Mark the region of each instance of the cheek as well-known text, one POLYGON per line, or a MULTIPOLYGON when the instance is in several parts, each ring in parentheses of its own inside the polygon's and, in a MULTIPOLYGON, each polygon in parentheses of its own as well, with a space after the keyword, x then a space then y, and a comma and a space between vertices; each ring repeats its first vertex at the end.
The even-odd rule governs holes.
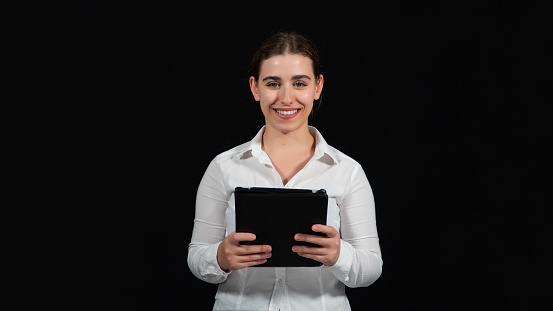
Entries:
POLYGON ((298 101, 305 106, 307 107, 305 108, 311 108, 313 105, 314 97, 314 93, 309 92, 305 92, 303 93, 297 97, 298 101))
POLYGON ((272 104, 276 101, 277 97, 277 96, 276 92, 263 92, 259 94, 260 98, 260 102, 262 106, 268 106, 272 104))

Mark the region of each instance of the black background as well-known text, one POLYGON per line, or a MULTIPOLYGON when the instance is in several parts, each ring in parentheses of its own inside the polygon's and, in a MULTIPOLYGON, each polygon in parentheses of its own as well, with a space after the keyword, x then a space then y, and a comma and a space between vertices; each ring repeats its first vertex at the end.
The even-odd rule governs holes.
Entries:
POLYGON ((332 145, 361 163, 373 188, 384 264, 382 277, 368 288, 347 289, 353 310, 545 310, 545 253, 548 249, 544 211, 550 206, 550 160, 543 151, 551 141, 547 136, 550 120, 542 108, 551 103, 550 54, 546 29, 550 26, 542 8, 525 2, 501 1, 441 5, 427 0, 417 4, 387 1, 368 5, 280 2, 235 5, 135 2, 61 4, 26 4, 9 9, 4 47, 7 70, 5 120, 5 171, 10 185, 5 189, 5 258, 9 258, 6 302, 81 309, 92 306, 125 310, 211 310, 216 287, 194 278, 185 262, 193 224, 196 188, 208 164, 217 154, 251 139, 264 123, 259 107, 248 88, 250 58, 264 39, 277 30, 296 30, 314 41, 320 51, 325 81, 322 106, 311 121, 332 145))

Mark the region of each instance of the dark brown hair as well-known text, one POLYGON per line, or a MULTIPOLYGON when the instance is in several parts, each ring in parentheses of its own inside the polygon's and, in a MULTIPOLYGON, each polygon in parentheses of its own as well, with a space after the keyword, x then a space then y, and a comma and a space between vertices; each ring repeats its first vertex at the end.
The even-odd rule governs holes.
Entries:
POLYGON ((297 54, 302 55, 311 59, 315 78, 318 80, 320 73, 320 69, 319 56, 317 51, 308 39, 301 35, 295 32, 278 32, 267 39, 253 56, 251 65, 252 73, 256 81, 258 81, 262 62, 273 56, 288 54, 297 54))

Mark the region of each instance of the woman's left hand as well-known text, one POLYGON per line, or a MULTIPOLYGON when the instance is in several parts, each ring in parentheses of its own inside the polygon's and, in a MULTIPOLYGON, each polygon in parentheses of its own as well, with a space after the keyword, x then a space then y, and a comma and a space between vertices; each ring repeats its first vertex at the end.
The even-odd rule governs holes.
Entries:
POLYGON ((320 245, 320 247, 306 246, 295 246, 291 249, 301 256, 315 260, 320 262, 327 266, 333 266, 338 260, 340 253, 340 235, 337 230, 330 226, 320 225, 313 225, 312 230, 315 232, 320 232, 326 234, 326 237, 299 233, 294 236, 296 241, 302 241, 320 245))

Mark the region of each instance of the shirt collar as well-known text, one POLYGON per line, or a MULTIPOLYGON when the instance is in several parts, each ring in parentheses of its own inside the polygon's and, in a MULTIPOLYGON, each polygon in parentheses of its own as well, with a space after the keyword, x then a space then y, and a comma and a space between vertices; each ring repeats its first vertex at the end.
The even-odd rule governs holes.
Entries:
MULTIPOLYGON (((262 136, 265 130, 265 126, 263 126, 249 143, 244 144, 244 147, 239 149, 235 155, 242 158, 246 158, 252 156, 257 157, 261 163, 269 164, 270 160, 262 149, 262 136)), ((336 164, 339 162, 335 151, 329 146, 320 133, 315 127, 309 126, 309 131, 316 140, 315 152, 313 158, 330 164, 336 164)))

